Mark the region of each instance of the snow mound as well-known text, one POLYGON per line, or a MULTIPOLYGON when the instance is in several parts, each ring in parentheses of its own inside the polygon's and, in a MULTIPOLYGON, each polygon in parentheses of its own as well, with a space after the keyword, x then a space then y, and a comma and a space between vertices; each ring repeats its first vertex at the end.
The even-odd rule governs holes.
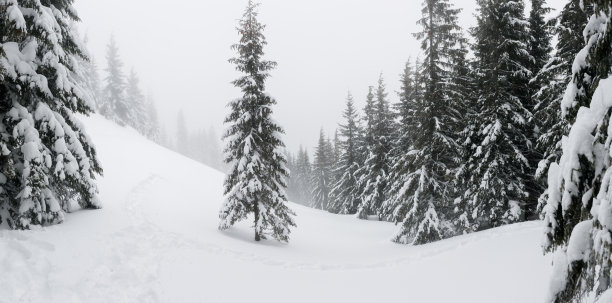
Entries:
POLYGON ((99 181, 100 197, 105 207, 101 210, 81 211, 67 215, 64 224, 31 231, 0 231, 0 302, 287 302, 474 302, 543 302, 548 286, 551 258, 542 256, 538 243, 542 230, 540 222, 513 225, 418 247, 393 244, 389 239, 397 229, 393 224, 358 220, 351 216, 338 216, 292 204, 298 225, 288 245, 270 241, 254 243, 249 221, 226 232, 217 231, 218 211, 222 201, 223 174, 150 142, 130 129, 119 127, 97 116, 82 119, 96 145, 105 175, 99 181))

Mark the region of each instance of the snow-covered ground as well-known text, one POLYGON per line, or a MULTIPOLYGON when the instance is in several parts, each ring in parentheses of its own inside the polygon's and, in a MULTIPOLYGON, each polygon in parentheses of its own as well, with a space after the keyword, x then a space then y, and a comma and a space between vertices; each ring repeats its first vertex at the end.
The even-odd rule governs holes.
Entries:
POLYGON ((132 130, 124 129, 95 116, 84 119, 89 133, 95 141, 105 172, 99 183, 104 209, 71 213, 63 224, 38 230, 24 232, 0 230, 0 302, 328 302, 522 302, 543 302, 551 270, 551 257, 543 256, 540 248, 541 222, 519 224, 417 247, 397 245, 388 240, 397 228, 389 223, 358 220, 349 216, 338 216, 292 204, 297 213, 298 228, 292 233, 290 244, 279 244, 272 240, 255 243, 248 221, 227 232, 217 231, 218 210, 222 202, 223 174, 149 142, 132 130))

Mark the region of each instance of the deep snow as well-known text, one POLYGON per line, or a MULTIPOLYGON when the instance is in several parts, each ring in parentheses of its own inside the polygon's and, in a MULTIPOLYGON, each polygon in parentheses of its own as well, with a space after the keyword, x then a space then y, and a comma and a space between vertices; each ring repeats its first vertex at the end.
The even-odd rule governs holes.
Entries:
POLYGON ((543 226, 540 222, 513 225, 417 247, 394 244, 389 240, 398 227, 388 223, 358 220, 351 216, 338 216, 292 204, 298 226, 292 234, 290 244, 280 244, 270 240, 255 244, 248 221, 224 233, 217 230, 219 208, 222 202, 223 174, 147 141, 132 130, 119 127, 97 116, 82 119, 95 143, 104 169, 104 177, 99 180, 103 210, 78 211, 67 215, 63 224, 32 231, 0 231, 0 302, 288 302, 390 302, 543 302, 548 286, 552 257, 543 255, 539 245, 543 226))

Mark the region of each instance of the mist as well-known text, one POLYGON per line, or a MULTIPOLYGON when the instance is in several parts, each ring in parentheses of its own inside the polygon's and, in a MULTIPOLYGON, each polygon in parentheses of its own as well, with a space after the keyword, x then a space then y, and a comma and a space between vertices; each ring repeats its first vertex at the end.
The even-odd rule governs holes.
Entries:
MULTIPOLYGON (((267 27, 265 32, 269 44, 266 48, 266 57, 279 63, 268 82, 266 90, 278 100, 274 116, 286 130, 285 142, 289 150, 296 151, 300 145, 310 148, 314 146, 321 128, 330 134, 336 129, 348 90, 354 95, 357 107, 362 108, 368 87, 374 85, 382 72, 392 101, 398 99, 395 93, 399 88, 399 76, 407 60, 419 56, 421 47, 412 34, 420 29, 415 22, 420 18, 420 3, 413 1, 384 0, 380 1, 320 0, 305 2, 277 0, 263 0, 260 11, 260 18, 267 27)), ((227 111, 226 104, 241 93, 229 83, 238 75, 227 60, 235 55, 229 47, 237 41, 236 20, 240 18, 246 1, 192 0, 163 1, 159 0, 108 1, 78 1, 74 4, 82 20, 81 31, 89 37, 89 48, 104 76, 105 52, 110 36, 114 35, 127 70, 133 68, 139 73, 145 94, 154 96, 162 121, 170 137, 176 133, 177 114, 182 109, 189 129, 207 129, 212 126, 220 133, 224 130, 223 121, 227 111)), ((476 1, 459 0, 452 3, 461 9, 460 22, 466 30, 475 24, 476 1)), ((553 8, 560 9, 564 2, 558 0, 547 3, 553 8)))

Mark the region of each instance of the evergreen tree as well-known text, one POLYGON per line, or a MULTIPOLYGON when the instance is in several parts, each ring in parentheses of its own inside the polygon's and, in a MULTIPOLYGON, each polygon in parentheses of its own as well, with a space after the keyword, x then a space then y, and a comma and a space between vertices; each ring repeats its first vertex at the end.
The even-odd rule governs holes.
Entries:
POLYGON ((250 1, 239 24, 238 31, 241 36, 240 42, 231 47, 238 52, 238 56, 230 60, 243 75, 232 83, 241 89, 243 97, 230 103, 231 112, 225 121, 230 125, 224 137, 227 141, 226 154, 226 162, 231 164, 230 172, 225 181, 225 190, 226 200, 220 212, 220 229, 230 228, 238 221, 246 219, 249 213, 254 213, 254 226, 256 242, 269 236, 279 241, 288 242, 291 226, 295 226, 293 218, 294 212, 287 207, 287 198, 285 193, 286 183, 285 179, 288 175, 285 156, 281 153, 284 146, 281 137, 284 132, 272 119, 272 107, 277 101, 265 93, 265 81, 269 76, 269 72, 276 66, 275 62, 263 60, 263 48, 267 43, 263 34, 265 26, 257 20, 257 5, 250 1))
POLYGON ((129 107, 129 119, 127 120, 127 124, 134 128, 140 133, 144 135, 151 133, 151 127, 152 129, 151 121, 147 114, 147 106, 145 97, 141 90, 139 77, 136 72, 132 69, 127 80, 126 93, 126 101, 129 107))
POLYGON ((523 1, 479 0, 478 5, 477 27, 473 30, 475 40, 474 51, 477 63, 477 111, 467 119, 473 124, 474 135, 471 139, 471 157, 466 161, 465 174, 465 193, 459 201, 458 208, 466 210, 469 222, 467 231, 484 229, 524 220, 527 208, 536 197, 530 197, 527 185, 534 178, 527 154, 531 137, 528 121, 531 117, 528 83, 531 74, 528 65, 531 59, 528 53, 528 39, 527 22, 524 17, 524 5, 523 1))
MULTIPOLYGON (((89 93, 94 104, 93 111, 99 111, 100 104, 101 100, 100 81, 100 77, 98 72, 98 68, 94 57, 87 50, 85 46, 84 47, 84 58, 78 57, 77 60, 82 68, 81 67, 82 73, 75 73, 79 82, 80 82, 85 89, 89 93)), ((86 35, 83 39, 83 46, 88 44, 88 37, 86 35)))
POLYGON ((327 210, 330 203, 330 194, 332 183, 332 169, 333 153, 331 153, 330 142, 326 137, 323 129, 321 129, 318 144, 315 153, 312 175, 312 198, 313 198, 311 206, 318 209, 327 210))
MULTIPOLYGON (((558 25, 554 28, 558 39, 554 54, 536 76, 533 81, 543 84, 539 90, 535 92, 534 97, 536 104, 534 115, 534 119, 537 123, 540 131, 536 146, 538 152, 542 155, 536 173, 536 179, 545 180, 547 176, 549 166, 553 163, 558 162, 561 156, 561 141, 563 136, 568 134, 570 121, 576 117, 563 117, 561 111, 561 104, 567 85, 573 79, 572 66, 574 58, 584 45, 583 30, 592 11, 592 5, 586 2, 584 10, 580 8, 581 0, 572 0, 566 4, 557 19, 558 25)), ((547 191, 541 195, 539 203, 541 210, 548 198, 547 191)))
POLYGON ((185 156, 191 156, 191 148, 190 143, 189 136, 184 115, 182 110, 180 110, 177 116, 177 132, 175 146, 177 151, 181 154, 185 156))
POLYGON ((460 47, 465 41, 458 23, 459 9, 455 9, 445 0, 424 0, 421 18, 418 22, 424 30, 414 35, 423 42, 421 47, 426 55, 422 68, 424 91, 423 96, 411 109, 413 116, 404 118, 411 121, 416 126, 411 135, 412 146, 399 160, 398 166, 406 172, 399 176, 399 183, 403 183, 402 187, 396 186, 396 197, 391 199, 402 202, 397 212, 402 222, 401 229, 393 240, 400 243, 423 244, 441 239, 446 235, 441 223, 450 219, 442 211, 449 208, 453 201, 452 183, 459 157, 458 130, 458 121, 462 118, 456 110, 461 107, 463 100, 456 99, 464 97, 456 89, 453 74, 458 57, 466 54, 460 47))
POLYGON ((557 252, 554 262, 555 279, 547 302, 584 302, 588 298, 590 302, 608 302, 612 294, 611 272, 612 242, 610 235, 612 234, 612 197, 611 193, 612 168, 610 164, 610 157, 612 137, 610 122, 612 111, 611 82, 612 54, 610 16, 612 12, 612 1, 586 1, 584 8, 590 11, 590 5, 594 5, 594 13, 583 31, 586 44, 577 54, 572 66, 573 75, 561 103, 562 115, 571 126, 568 136, 563 139, 561 156, 558 163, 551 164, 549 169, 548 190, 548 200, 545 209, 546 236, 543 245, 546 250, 557 252))
POLYGON ((530 81, 530 93, 529 109, 534 115, 529 123, 528 130, 535 130, 529 133, 532 137, 529 138, 530 141, 526 153, 530 166, 536 175, 534 178, 528 178, 527 187, 530 197, 526 206, 526 210, 525 217, 529 219, 536 218, 538 211, 537 202, 535 199, 541 195, 545 188, 544 183, 537 179, 537 167, 542 158, 542 150, 536 147, 542 126, 539 119, 534 119, 538 102, 536 95, 544 86, 550 84, 543 78, 538 76, 551 57, 550 55, 552 51, 551 42, 551 23, 545 21, 545 16, 552 10, 545 6, 545 0, 531 0, 531 9, 529 17, 529 41, 528 45, 529 53, 532 57, 529 66, 530 72, 533 77, 530 81), (536 168, 535 172, 532 168, 536 168))
POLYGON ((417 100, 418 89, 416 65, 413 70, 410 58, 405 66, 403 74, 401 76, 401 87, 398 93, 399 97, 399 102, 394 104, 395 114, 397 116, 398 124, 396 128, 396 141, 393 146, 390 156, 392 165, 389 178, 389 197, 383 204, 383 216, 390 221, 402 220, 403 214, 396 214, 395 212, 402 203, 394 198, 399 197, 398 193, 403 190, 405 183, 403 177, 406 175, 409 168, 408 163, 401 160, 410 149, 413 143, 412 136, 416 132, 418 127, 414 122, 415 116, 415 108, 417 100))
POLYGON ((296 161, 296 171, 294 175, 296 186, 295 192, 296 194, 296 198, 295 202, 305 205, 309 205, 312 200, 312 189, 311 185, 312 175, 312 168, 307 150, 300 146, 296 161))
POLYGON ((358 194, 358 187, 357 172, 359 166, 357 150, 359 129, 358 128, 358 116, 352 95, 349 93, 347 98, 346 107, 343 116, 346 122, 340 125, 340 137, 336 145, 340 155, 337 161, 336 173, 339 177, 334 184, 330 193, 332 204, 329 208, 332 213, 349 214, 355 214, 360 204, 360 198, 358 194))
POLYGON ((121 125, 127 125, 130 119, 130 105, 126 97, 126 81, 122 70, 123 68, 123 63, 119 56, 119 51, 113 36, 112 36, 108 45, 106 54, 107 66, 106 70, 107 75, 105 79, 106 84, 103 91, 104 96, 103 97, 100 113, 107 118, 116 122, 121 125))
POLYGON ((370 101, 370 92, 366 106, 366 119, 368 119, 366 133, 366 148, 368 155, 364 165, 355 173, 359 176, 361 204, 358 209, 357 216, 362 219, 366 219, 371 215, 377 215, 379 220, 383 220, 383 203, 387 198, 387 185, 390 166, 390 159, 389 157, 392 146, 394 125, 387 98, 387 94, 384 82, 381 74, 378 83, 378 87, 376 91, 375 101, 370 101))
POLYGON ((161 143, 161 129, 160 125, 158 112, 156 107, 155 102, 152 96, 148 96, 145 102, 146 110, 146 114, 148 122, 149 127, 146 132, 145 136, 154 142, 161 143))
POLYGON ((0 220, 4 220, 13 229, 27 229, 34 225, 47 225, 63 222, 65 213, 77 204, 83 208, 99 208, 101 204, 97 197, 96 176, 102 173, 92 141, 84 131, 81 123, 77 118, 77 114, 89 114, 93 112, 94 104, 86 87, 78 79, 83 72, 79 63, 86 59, 84 48, 80 44, 76 31, 71 28, 71 24, 79 20, 71 1, 4 1, 0 6, 0 220))

